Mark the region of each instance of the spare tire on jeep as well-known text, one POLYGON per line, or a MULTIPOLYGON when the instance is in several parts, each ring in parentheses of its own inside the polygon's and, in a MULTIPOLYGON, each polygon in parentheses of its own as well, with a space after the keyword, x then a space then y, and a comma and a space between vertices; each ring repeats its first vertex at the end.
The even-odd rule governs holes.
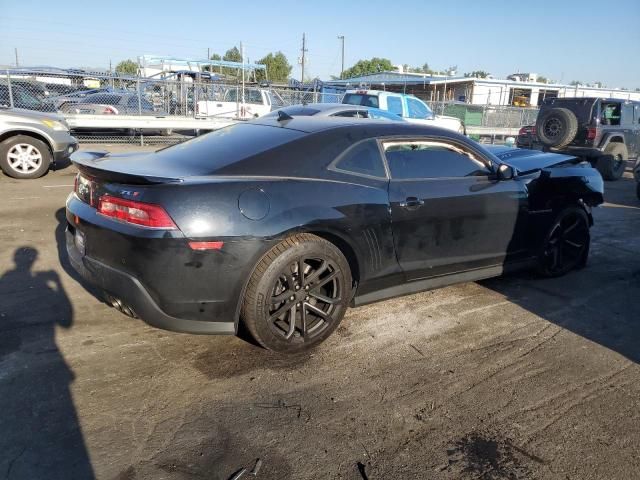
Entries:
POLYGON ((538 116, 536 123, 536 131, 541 143, 546 146, 560 148, 566 146, 574 140, 578 130, 578 121, 576 116, 571 110, 564 108, 553 108, 549 110, 541 112, 538 116))

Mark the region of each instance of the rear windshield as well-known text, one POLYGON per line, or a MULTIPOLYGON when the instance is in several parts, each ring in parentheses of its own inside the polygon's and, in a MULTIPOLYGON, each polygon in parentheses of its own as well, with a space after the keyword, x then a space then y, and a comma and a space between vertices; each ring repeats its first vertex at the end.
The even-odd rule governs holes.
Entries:
POLYGON ((296 130, 248 123, 239 123, 170 147, 158 152, 157 157, 164 167, 172 165, 180 169, 197 171, 201 174, 210 173, 252 156, 266 151, 302 137, 304 133, 296 130))
POLYGON ((351 93, 346 93, 343 99, 343 104, 348 104, 366 106, 368 107, 379 108, 379 104, 378 97, 374 95, 363 94, 351 93))

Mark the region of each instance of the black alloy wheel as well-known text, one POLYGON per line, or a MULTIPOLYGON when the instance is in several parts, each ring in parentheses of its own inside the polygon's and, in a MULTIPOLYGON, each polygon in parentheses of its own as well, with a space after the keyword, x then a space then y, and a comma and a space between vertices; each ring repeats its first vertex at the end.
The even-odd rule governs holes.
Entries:
POLYGON ((585 266, 590 244, 589 222, 586 212, 581 207, 571 207, 562 211, 556 218, 545 239, 540 261, 540 270, 543 275, 550 277, 555 277, 563 275, 574 269, 585 266))
POLYGON ((333 244, 319 237, 309 234, 298 234, 286 239, 271 249, 258 263, 249 281, 242 306, 241 317, 249 331, 258 343, 271 350, 287 353, 293 353, 309 349, 323 341, 336 329, 344 315, 351 297, 352 281, 349 264, 340 250, 333 244))
POLYGON ((301 257, 295 262, 286 266, 281 272, 272 290, 268 321, 273 332, 286 340, 307 339, 312 339, 320 334, 333 323, 332 314, 336 304, 340 304, 342 300, 343 289, 339 275, 339 268, 330 259, 320 258, 307 258, 301 257))

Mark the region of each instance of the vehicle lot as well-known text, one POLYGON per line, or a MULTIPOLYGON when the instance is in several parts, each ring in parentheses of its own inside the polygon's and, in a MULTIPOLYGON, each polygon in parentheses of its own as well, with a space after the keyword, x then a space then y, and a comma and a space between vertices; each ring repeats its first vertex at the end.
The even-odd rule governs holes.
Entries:
POLYGON ((64 201, 73 183, 74 170, 70 167, 31 182, 0 178, 0 344, 0 472, 8 478, 226 479, 261 457, 263 464, 257 478, 296 479, 337 478, 627 479, 636 477, 640 466, 640 208, 629 172, 621 181, 606 184, 606 204, 596 210, 591 258, 587 268, 558 279, 541 280, 530 273, 450 287, 350 310, 338 331, 313 353, 294 357, 277 356, 234 337, 189 336, 156 330, 124 316, 100 302, 79 283, 68 264, 64 248, 64 201))

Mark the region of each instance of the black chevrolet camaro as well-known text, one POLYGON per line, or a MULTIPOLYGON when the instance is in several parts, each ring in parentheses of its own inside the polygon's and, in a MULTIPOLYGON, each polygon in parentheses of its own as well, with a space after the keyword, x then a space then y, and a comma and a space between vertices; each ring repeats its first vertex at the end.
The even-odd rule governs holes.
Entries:
POLYGON ((283 116, 234 125, 155 153, 130 155, 77 154, 73 159, 79 170, 74 191, 67 200, 67 250, 74 266, 86 280, 102 289, 111 304, 151 325, 175 331, 204 334, 235 334, 241 321, 259 343, 272 350, 290 352, 304 350, 326 339, 340 322, 348 307, 455 283, 492 277, 517 268, 537 268, 542 275, 556 276, 585 265, 590 242, 591 208, 603 202, 603 183, 598 171, 570 156, 503 148, 492 152, 454 132, 406 123, 345 119, 319 119, 283 116))

